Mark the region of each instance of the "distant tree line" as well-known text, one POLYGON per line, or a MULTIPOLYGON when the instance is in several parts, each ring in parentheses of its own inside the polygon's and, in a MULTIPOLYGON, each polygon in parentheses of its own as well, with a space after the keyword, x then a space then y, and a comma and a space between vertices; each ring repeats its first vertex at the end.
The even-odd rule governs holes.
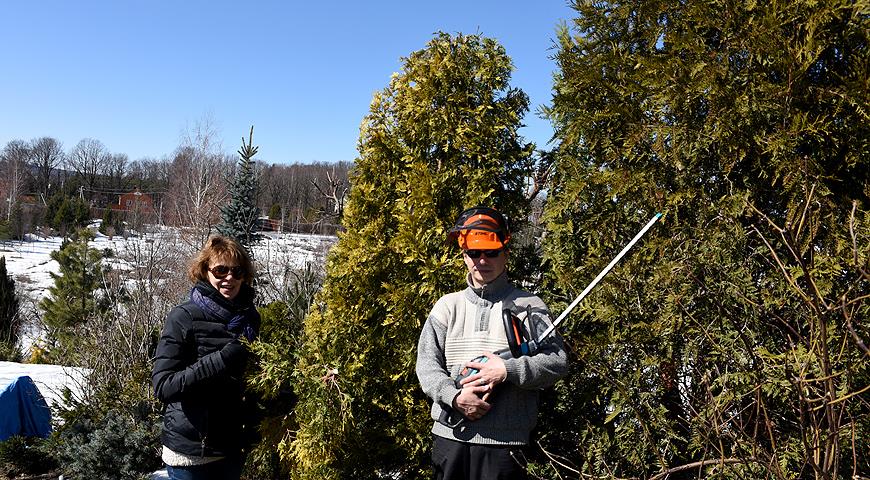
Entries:
MULTIPOLYGON (((137 191, 149 195, 153 201, 153 211, 141 212, 136 221, 173 226, 212 229, 220 220, 219 208, 228 198, 227 187, 237 168, 234 155, 222 151, 216 143, 214 129, 206 122, 186 134, 175 151, 160 159, 146 158, 131 161, 125 153, 113 153, 98 139, 86 138, 67 150, 59 140, 48 136, 27 140, 12 139, 0 151, 0 237, 17 238, 39 227, 48 227, 63 233, 77 223, 74 213, 86 208, 84 219, 103 218, 108 210, 117 205, 121 194, 137 191)), ((332 233, 341 213, 348 186, 348 174, 351 162, 317 162, 308 164, 254 163, 254 172, 259 181, 258 208, 262 212, 269 215, 271 228, 332 233)))

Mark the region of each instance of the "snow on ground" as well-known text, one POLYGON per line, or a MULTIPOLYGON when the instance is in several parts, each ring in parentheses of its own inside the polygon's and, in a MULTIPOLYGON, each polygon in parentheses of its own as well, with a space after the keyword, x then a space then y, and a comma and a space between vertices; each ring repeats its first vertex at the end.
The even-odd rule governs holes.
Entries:
MULTIPOLYGON (((51 252, 59 250, 62 243, 62 237, 44 237, 30 234, 22 241, 0 241, 0 256, 5 256, 7 272, 16 282, 16 287, 20 294, 20 305, 23 310, 34 310, 40 301, 48 295, 48 289, 53 283, 50 273, 59 273, 59 264, 50 257, 51 252)), ((252 249, 259 271, 265 274, 277 274, 279 279, 282 272, 271 272, 272 267, 279 266, 297 269, 311 263, 322 269, 327 251, 336 242, 336 237, 323 235, 265 232, 262 240, 252 249)), ((110 238, 98 232, 99 220, 90 226, 96 237, 88 245, 99 250, 111 249, 116 255, 110 260, 112 268, 130 268, 123 260, 123 252, 178 242, 179 233, 176 229, 164 227, 148 227, 147 232, 134 234, 127 237, 117 236, 110 238)), ((40 335, 39 322, 31 322, 23 331, 22 345, 25 353, 40 335)), ((0 370, 0 379, 5 375, 0 370)), ((6 386, 0 382, 0 387, 6 386)))
POLYGON ((50 258, 50 253, 59 249, 62 241, 61 237, 49 237, 44 239, 29 235, 25 241, 5 241, 0 244, 0 255, 5 256, 7 272, 25 292, 31 293, 37 298, 41 298, 52 281, 49 272, 58 272, 59 268, 58 263, 50 258))
MULTIPOLYGON (((33 311, 41 300, 48 295, 48 289, 53 283, 50 273, 59 273, 59 264, 50 257, 50 252, 61 249, 62 237, 44 237, 30 234, 22 241, 0 241, 0 256, 6 256, 7 273, 16 281, 16 287, 22 296, 20 302, 23 309, 33 311)), ((277 266, 299 269, 310 263, 322 268, 327 250, 336 242, 336 237, 323 235, 265 232, 262 240, 252 248, 258 270, 264 274, 280 279, 285 272, 271 272, 277 266)), ((98 232, 99 220, 90 226, 96 237, 88 245, 99 250, 111 249, 116 255, 108 261, 114 269, 125 269, 131 267, 123 260, 124 252, 153 249, 157 246, 179 242, 179 234, 176 229, 164 227, 149 227, 146 232, 133 234, 127 237, 117 236, 110 238, 98 232)), ((39 325, 31 322, 23 329, 22 348, 26 353, 42 334, 39 325)))
MULTIPOLYGON (((53 283, 49 272, 59 273, 59 264, 50 258, 50 253, 60 249, 62 237, 42 237, 34 235, 27 235, 24 241, 0 241, 0 256, 6 256, 7 273, 12 276, 23 292, 27 292, 37 301, 46 296, 48 287, 53 283)), ((258 263, 265 264, 281 263, 298 269, 311 262, 319 263, 323 261, 326 252, 335 242, 335 236, 267 232, 264 237, 252 250, 258 263)), ((109 248, 119 253, 136 244, 143 245, 158 239, 173 239, 178 234, 170 228, 126 238, 118 236, 111 238, 96 232, 96 238, 88 244, 92 247, 101 250, 109 248)))

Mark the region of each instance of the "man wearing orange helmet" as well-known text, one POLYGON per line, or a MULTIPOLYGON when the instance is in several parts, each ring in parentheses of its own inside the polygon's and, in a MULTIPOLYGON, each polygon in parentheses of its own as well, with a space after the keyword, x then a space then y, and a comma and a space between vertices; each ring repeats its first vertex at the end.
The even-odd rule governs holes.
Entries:
POLYGON ((494 208, 474 207, 461 213, 451 233, 462 250, 467 272, 467 288, 444 296, 436 302, 422 330, 418 344, 416 372, 423 390, 433 401, 431 412, 434 423, 432 456, 436 479, 487 479, 526 478, 525 471, 515 458, 514 451, 528 443, 530 434, 536 423, 539 390, 549 387, 567 373, 567 358, 560 337, 554 334, 540 345, 535 355, 504 358, 492 353, 509 348, 503 312, 508 309, 522 320, 527 338, 537 338, 551 323, 549 312, 541 299, 512 285, 507 278, 509 227, 507 219, 494 208), (470 368, 473 373, 456 384, 454 379, 463 368, 470 368))

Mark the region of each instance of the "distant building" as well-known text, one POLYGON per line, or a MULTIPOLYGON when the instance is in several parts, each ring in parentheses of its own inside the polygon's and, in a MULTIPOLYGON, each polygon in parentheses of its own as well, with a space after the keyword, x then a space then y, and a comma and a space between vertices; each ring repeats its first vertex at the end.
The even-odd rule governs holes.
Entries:
POLYGON ((258 231, 282 231, 281 220, 277 219, 271 219, 267 217, 259 217, 256 222, 256 227, 258 231))
POLYGON ((116 205, 112 205, 112 209, 122 211, 144 213, 154 213, 154 203, 151 195, 140 192, 137 187, 135 191, 119 195, 119 203, 116 205))

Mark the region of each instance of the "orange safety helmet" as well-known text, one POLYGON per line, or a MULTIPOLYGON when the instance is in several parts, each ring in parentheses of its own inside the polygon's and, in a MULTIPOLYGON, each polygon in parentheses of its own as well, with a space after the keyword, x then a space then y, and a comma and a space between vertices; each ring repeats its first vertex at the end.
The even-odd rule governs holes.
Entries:
POLYGON ((479 250, 501 249, 505 247, 510 239, 509 223, 506 217, 496 210, 492 208, 478 206, 463 211, 457 219, 454 226, 449 232, 449 238, 457 238, 459 246, 464 250, 472 249, 479 250))

